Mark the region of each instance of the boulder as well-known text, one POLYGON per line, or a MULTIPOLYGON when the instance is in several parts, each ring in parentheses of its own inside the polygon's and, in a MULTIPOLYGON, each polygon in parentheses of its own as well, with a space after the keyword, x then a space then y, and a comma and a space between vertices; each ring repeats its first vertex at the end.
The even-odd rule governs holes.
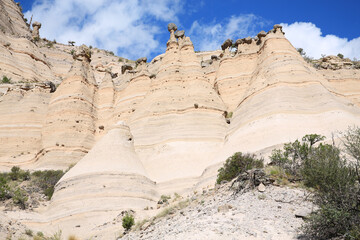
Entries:
POLYGON ((258 33, 257 36, 261 41, 261 38, 265 37, 267 35, 265 31, 262 31, 258 33))
POLYGON ((183 38, 185 35, 185 31, 183 30, 179 30, 181 31, 176 31, 175 33, 175 37, 178 38, 183 38))
POLYGON ((252 38, 251 37, 247 37, 243 39, 242 39, 244 43, 249 44, 253 43, 252 42, 252 38))
POLYGON ((278 24, 275 24, 273 27, 275 30, 278 29, 282 30, 282 26, 278 24))
POLYGON ((177 29, 177 28, 176 24, 173 23, 169 23, 168 26, 168 30, 169 32, 174 31, 174 33, 177 29))
POLYGON ((124 64, 123 66, 122 64, 121 71, 122 69, 122 73, 123 75, 126 71, 127 70, 131 70, 134 68, 132 66, 128 64, 124 64))
POLYGON ((50 93, 52 93, 56 91, 56 87, 54 83, 50 81, 47 81, 46 84, 47 85, 49 86, 51 90, 50 89, 50 93))
POLYGON ((219 59, 219 57, 215 55, 212 55, 211 58, 211 60, 215 61, 219 59))
POLYGON ((235 46, 237 46, 244 43, 243 39, 237 39, 235 43, 235 46))
POLYGON ((147 58, 145 57, 141 57, 143 58, 140 58, 136 60, 136 64, 139 65, 143 63, 146 63, 147 62, 147 58))
POLYGON ((73 58, 76 60, 81 60, 79 61, 85 60, 89 62, 91 61, 91 53, 92 55, 90 48, 89 48, 85 45, 84 44, 80 46, 78 50, 77 50, 75 54, 73 54, 73 58))
POLYGON ((227 39, 221 46, 222 50, 224 50, 231 47, 232 45, 232 40, 231 39, 227 39))

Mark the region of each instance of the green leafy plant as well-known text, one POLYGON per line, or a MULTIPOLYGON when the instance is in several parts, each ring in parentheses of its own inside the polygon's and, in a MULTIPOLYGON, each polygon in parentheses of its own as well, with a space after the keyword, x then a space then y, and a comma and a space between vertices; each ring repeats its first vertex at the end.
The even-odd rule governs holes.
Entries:
POLYGON ((127 231, 131 229, 131 228, 134 224, 134 217, 130 215, 126 214, 122 219, 122 224, 123 228, 127 230, 127 231))
POLYGON ((1 83, 6 84, 11 83, 11 78, 6 77, 8 76, 3 76, 2 79, 1 83))
POLYGON ((54 188, 56 184, 64 174, 65 173, 61 170, 47 170, 43 171, 35 171, 35 172, 31 174, 36 177, 35 183, 43 190, 43 192, 48 198, 50 200, 54 192, 54 188))
POLYGON ((300 170, 302 162, 308 157, 309 153, 313 147, 316 143, 325 139, 325 137, 317 134, 310 134, 303 137, 301 142, 298 140, 290 143, 286 143, 283 148, 283 151, 278 149, 273 150, 270 157, 272 165, 278 166, 284 169, 288 173, 299 178, 300 174, 300 170))
POLYGON ((261 168, 264 166, 263 161, 263 159, 257 159, 255 154, 244 154, 240 152, 237 152, 232 156, 227 159, 223 167, 218 170, 217 183, 219 184, 224 180, 229 181, 236 177, 237 175, 253 168, 261 168))
POLYGON ((337 56, 342 59, 344 58, 344 55, 340 53, 338 53, 337 56))
POLYGON ((27 195, 26 197, 26 192, 24 192, 21 188, 17 188, 13 193, 13 194, 12 198, 14 203, 20 206, 21 209, 25 209, 26 207, 26 202, 28 199, 27 195))
POLYGON ((4 200, 8 198, 10 198, 10 188, 7 181, 6 177, 0 175, 0 200, 4 200))
MULTIPOLYGON (((320 208, 312 213, 303 228, 305 235, 310 239, 329 239, 333 238, 352 239, 357 239, 360 235, 360 199, 360 193, 358 169, 358 160, 354 165, 341 156, 341 150, 333 145, 321 143, 324 137, 316 134, 311 134, 303 137, 301 142, 297 140, 291 143, 285 144, 284 150, 274 150, 271 157, 272 164, 279 169, 270 169, 271 175, 281 175, 281 168, 288 173, 294 174, 302 180, 304 185, 314 189, 313 197, 315 204, 320 208)), ((344 137, 344 144, 347 152, 357 160, 360 152, 360 132, 359 128, 350 128, 344 137)))

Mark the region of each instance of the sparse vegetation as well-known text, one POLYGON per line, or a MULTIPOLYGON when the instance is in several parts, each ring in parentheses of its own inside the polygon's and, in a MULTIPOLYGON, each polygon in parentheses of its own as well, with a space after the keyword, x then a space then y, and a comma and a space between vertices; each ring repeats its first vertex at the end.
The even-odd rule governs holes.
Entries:
POLYGON ((8 76, 3 76, 2 79, 1 83, 6 84, 11 83, 11 78, 6 77, 8 76))
POLYGON ((126 214, 122 219, 122 224, 123 228, 127 230, 128 232, 134 224, 134 217, 131 215, 126 214))
POLYGON ((47 42, 46 45, 48 48, 52 48, 54 44, 54 42, 47 42))
POLYGON ((236 177, 237 175, 246 171, 247 170, 254 168, 262 168, 263 166, 263 159, 257 159, 255 154, 244 154, 240 152, 237 152, 232 156, 227 159, 223 167, 218 170, 217 183, 219 184, 224 180, 229 181, 236 177))
POLYGON ((337 56, 342 59, 344 58, 344 55, 340 53, 338 53, 337 56))
POLYGON ((49 199, 51 199, 54 189, 55 184, 59 181, 59 179, 63 176, 64 172, 60 170, 56 171, 52 170, 41 171, 37 171, 31 174, 27 171, 21 170, 19 167, 13 166, 10 172, 0 174, 0 201, 11 199, 14 204, 18 205, 21 209, 25 209, 27 205, 26 203, 31 192, 28 192, 27 187, 30 186, 37 188, 49 199), (26 180, 28 183, 24 185, 24 183, 26 180))
POLYGON ((48 198, 50 200, 53 194, 55 185, 60 179, 64 174, 64 172, 60 170, 46 170, 44 171, 35 171, 32 175, 36 177, 35 182, 43 191, 43 192, 48 198))
MULTIPOLYGON (((319 206, 318 210, 312 213, 303 228, 305 235, 311 239, 330 239, 339 237, 343 239, 359 239, 360 233, 360 191, 359 184, 360 178, 358 172, 359 160, 353 164, 343 157, 339 148, 333 145, 321 143, 326 137, 315 134, 311 134, 303 137, 301 142, 297 140, 291 143, 285 144, 284 150, 274 150, 271 157, 272 163, 278 168, 270 170, 270 174, 289 177, 289 175, 303 181, 304 186, 314 189, 314 202, 319 206)), ((360 128, 350 128, 345 134, 344 139, 344 145, 348 153, 356 159, 359 159, 360 147, 360 128)))
POLYGON ((26 229, 25 232, 25 234, 31 237, 33 236, 33 231, 29 229, 26 229))

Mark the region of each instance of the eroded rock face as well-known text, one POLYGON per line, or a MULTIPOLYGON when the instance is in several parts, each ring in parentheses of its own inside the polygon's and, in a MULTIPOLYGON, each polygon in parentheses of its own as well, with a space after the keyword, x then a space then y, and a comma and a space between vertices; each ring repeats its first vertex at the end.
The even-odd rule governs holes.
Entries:
MULTIPOLYGON (((130 207, 139 211, 157 202, 159 195, 177 192, 188 192, 214 183, 217 171, 224 161, 235 152, 269 152, 274 145, 281 144, 313 132, 330 137, 334 130, 344 130, 350 125, 359 125, 360 107, 360 70, 342 68, 335 71, 328 67, 318 70, 307 64, 281 32, 281 26, 275 26, 272 31, 260 33, 257 41, 249 37, 236 40, 237 52, 228 53, 233 41, 227 39, 222 46, 223 50, 195 53, 191 40, 178 30, 175 24, 168 24, 170 35, 165 53, 155 58, 148 64, 146 58, 141 58, 136 61, 125 60, 85 46, 81 47, 55 44, 56 48, 41 47, 45 40, 35 44, 27 38, 21 37, 21 24, 14 21, 12 25, 6 25, 6 34, 0 36, 0 76, 5 75, 11 78, 12 83, 0 85, 0 169, 10 169, 14 164, 29 169, 66 169, 71 164, 77 164, 64 177, 56 187, 54 198, 45 217, 31 222, 46 231, 50 224, 55 229, 74 229, 74 223, 89 218, 100 224, 130 207)), ((8 16, 17 15, 4 6, 18 6, 6 0, 6 4, 0 3, 8 16)), ((321 64, 334 64, 338 59, 331 57, 324 59, 321 64)), ((84 230, 80 236, 88 237, 89 233, 84 230)), ((348 64, 346 59, 341 64, 348 64)))
POLYGON ((32 25, 33 27, 32 35, 33 39, 37 39, 37 41, 40 37, 40 35, 39 31, 41 27, 41 23, 35 21, 32 25))

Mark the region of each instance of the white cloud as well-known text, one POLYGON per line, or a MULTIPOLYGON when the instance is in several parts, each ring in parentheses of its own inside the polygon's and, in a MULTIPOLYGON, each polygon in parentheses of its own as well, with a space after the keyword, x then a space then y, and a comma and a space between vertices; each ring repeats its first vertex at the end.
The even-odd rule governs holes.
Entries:
POLYGON ((268 22, 259 17, 258 17, 253 14, 244 14, 246 15, 231 16, 231 17, 220 22, 214 21, 208 24, 201 23, 197 21, 194 21, 188 34, 191 38, 195 45, 195 48, 202 51, 220 49, 221 45, 225 40, 229 38, 235 40, 239 38, 243 38, 249 36, 255 36, 268 22))
POLYGON ((350 40, 333 35, 327 35, 323 36, 320 28, 316 27, 316 25, 312 23, 308 22, 297 22, 290 24, 282 23, 283 29, 285 33, 286 38, 292 43, 294 47, 299 48, 303 48, 308 56, 316 58, 320 58, 322 54, 329 55, 336 55, 339 53, 343 54, 345 57, 354 58, 360 58, 360 37, 350 40))
POLYGON ((38 0, 34 4, 31 10, 24 14, 29 19, 33 15, 33 21, 38 21, 42 23, 42 27, 40 31, 41 36, 45 37, 51 40, 55 39, 59 42, 66 43, 70 40, 74 41, 78 44, 86 44, 113 51, 124 57, 132 58, 133 59, 144 56, 148 56, 153 53, 157 53, 162 50, 159 46, 158 35, 163 32, 167 32, 166 26, 169 21, 173 21, 178 22, 177 14, 182 11, 182 5, 181 0, 115 0, 38 0))

